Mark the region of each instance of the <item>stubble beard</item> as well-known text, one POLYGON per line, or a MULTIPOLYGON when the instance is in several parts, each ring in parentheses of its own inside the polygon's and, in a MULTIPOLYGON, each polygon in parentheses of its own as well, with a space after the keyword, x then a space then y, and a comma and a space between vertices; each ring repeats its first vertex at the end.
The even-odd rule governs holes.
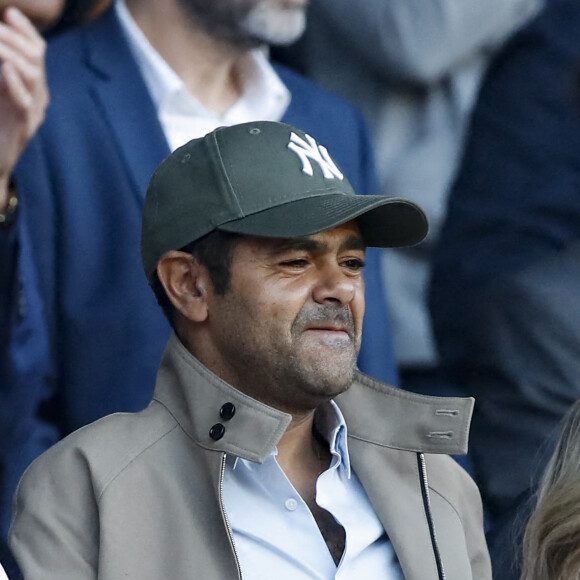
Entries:
POLYGON ((360 347, 360 333, 356 331, 352 312, 348 306, 338 307, 331 305, 324 305, 301 311, 293 323, 291 331, 293 344, 297 345, 297 353, 290 357, 287 366, 287 380, 302 392, 310 393, 315 397, 331 398, 347 390, 353 381, 357 357, 360 347), (308 341, 304 342, 305 331, 313 325, 330 323, 344 327, 346 334, 335 338, 326 338, 323 344, 313 344, 308 341))
POLYGON ((304 32, 306 25, 306 14, 305 9, 298 7, 292 7, 282 8, 274 6, 269 2, 258 2, 247 15, 240 25, 251 37, 269 45, 280 46, 286 46, 296 41, 304 32))
POLYGON ((189 17, 191 22, 195 27, 204 31, 208 35, 218 41, 229 45, 241 51, 249 50, 265 44, 278 45, 287 45, 298 39, 304 31, 306 24, 306 17, 305 10, 298 8, 281 8, 273 5, 267 1, 245 0, 180 0, 183 11, 189 17))
POLYGON ((244 392, 271 406, 292 414, 299 414, 310 411, 347 390, 353 381, 360 341, 360 334, 356 332, 351 310, 346 306, 338 309, 334 306, 321 306, 308 310, 301 311, 292 325, 289 340, 282 343, 272 336, 268 342, 267 352, 262 351, 263 357, 256 356, 257 350, 246 360, 253 365, 253 386, 246 385, 244 392), (313 340, 303 332, 314 323, 331 321, 346 327, 348 336, 327 337, 313 340))
MULTIPOLYGON (((279 333, 252 333, 242 324, 230 322, 222 334, 225 340, 220 342, 219 348, 228 364, 228 374, 221 377, 246 394, 266 404, 292 414, 310 411, 348 389, 353 381, 360 341, 360 330, 356 329, 352 314, 348 306, 340 307, 324 305, 300 311, 284 340, 279 333), (331 337, 317 337, 303 331, 313 324, 331 322, 345 327, 346 335, 331 337)), ((236 309, 243 308, 243 303, 228 304, 227 299, 220 307, 223 313, 229 308, 236 309)))
POLYGON ((297 413, 311 410, 323 403, 334 398, 347 390, 352 384, 354 377, 356 358, 352 358, 349 363, 338 366, 331 361, 318 360, 314 365, 307 365, 305 360, 292 357, 286 366, 284 378, 285 389, 296 393, 300 393, 300 397, 295 397, 288 400, 286 410, 293 413, 297 413))
MULTIPOLYGON (((242 390, 251 396, 271 406, 292 414, 299 414, 313 410, 322 404, 346 391, 352 384, 356 367, 356 351, 352 347, 349 352, 344 352, 346 347, 335 347, 341 351, 339 356, 328 356, 328 347, 321 349, 313 349, 307 345, 302 345, 290 353, 286 350, 279 351, 267 361, 258 358, 251 360, 252 376, 252 384, 240 385, 242 390)), ((272 348, 270 354, 277 349, 272 348)))

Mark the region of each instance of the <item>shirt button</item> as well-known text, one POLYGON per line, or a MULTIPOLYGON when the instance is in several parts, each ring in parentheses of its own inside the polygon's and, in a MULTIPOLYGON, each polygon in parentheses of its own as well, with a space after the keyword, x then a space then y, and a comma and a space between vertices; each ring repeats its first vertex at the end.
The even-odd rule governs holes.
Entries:
POLYGON ((234 404, 230 402, 226 402, 221 408, 219 413, 221 418, 226 421, 232 419, 235 414, 236 410, 236 408, 234 404))
POLYGON ((286 509, 290 511, 294 511, 296 510, 298 506, 298 502, 294 498, 290 498, 286 500, 285 505, 286 509))
POLYGON ((225 433, 225 428, 222 424, 218 423, 214 425, 210 428, 209 435, 214 441, 217 441, 223 437, 225 433))

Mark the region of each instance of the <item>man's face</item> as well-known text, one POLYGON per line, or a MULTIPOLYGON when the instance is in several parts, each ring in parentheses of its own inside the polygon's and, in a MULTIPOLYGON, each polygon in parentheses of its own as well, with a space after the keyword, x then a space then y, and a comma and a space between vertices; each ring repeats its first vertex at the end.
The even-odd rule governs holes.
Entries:
POLYGON ((3 14, 5 9, 11 5, 19 9, 41 30, 45 29, 55 24, 61 16, 64 10, 65 4, 65 0, 0 0, 0 14, 3 14))
POLYGON ((202 361, 227 382, 253 397, 279 409, 292 413, 310 410, 347 389, 351 384, 360 345, 364 304, 364 282, 362 277, 365 249, 357 224, 353 221, 328 231, 304 238, 281 240, 266 238, 242 237, 234 252, 230 290, 223 296, 212 294, 209 300, 209 325, 213 351, 212 361, 202 361))
POLYGON ((185 11, 192 16, 193 22, 199 23, 208 34, 216 39, 225 41, 240 48, 249 48, 263 44, 280 45, 287 45, 298 39, 303 32, 306 24, 306 8, 308 0, 180 0, 185 11))

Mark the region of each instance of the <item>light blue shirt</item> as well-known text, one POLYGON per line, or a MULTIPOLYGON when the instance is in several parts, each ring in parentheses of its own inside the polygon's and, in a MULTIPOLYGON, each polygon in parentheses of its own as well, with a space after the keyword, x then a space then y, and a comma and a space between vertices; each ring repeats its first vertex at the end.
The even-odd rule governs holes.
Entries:
POLYGON ((277 463, 275 450, 262 465, 228 456, 224 485, 224 501, 226 513, 233 531, 234 541, 244 580, 307 580, 351 579, 400 580, 402 575, 391 544, 356 474, 351 471, 347 445, 346 424, 338 407, 332 402, 318 411, 315 419, 317 431, 327 439, 332 457, 330 467, 318 477, 316 488, 316 503, 329 512, 345 530, 346 538, 344 554, 337 568, 310 510, 277 463))

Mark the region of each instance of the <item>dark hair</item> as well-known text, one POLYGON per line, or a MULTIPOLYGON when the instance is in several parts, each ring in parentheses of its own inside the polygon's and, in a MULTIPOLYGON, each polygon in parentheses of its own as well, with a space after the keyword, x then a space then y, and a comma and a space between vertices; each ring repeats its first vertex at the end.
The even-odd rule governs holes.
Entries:
MULTIPOLYGON (((59 20, 52 28, 47 31, 47 36, 58 34, 70 28, 81 25, 86 24, 91 21, 98 5, 102 3, 97 0, 66 0, 63 12, 59 20)), ((108 4, 113 4, 112 1, 108 4)))
MULTIPOLYGON (((231 265, 235 247, 240 238, 239 234, 230 233, 219 230, 215 230, 179 250, 193 255, 199 263, 208 269, 214 292, 218 295, 224 295, 230 290, 231 274, 231 265)), ((155 272, 150 280, 150 284, 159 305, 173 328, 175 328, 175 322, 176 310, 167 295, 163 286, 155 272)))

